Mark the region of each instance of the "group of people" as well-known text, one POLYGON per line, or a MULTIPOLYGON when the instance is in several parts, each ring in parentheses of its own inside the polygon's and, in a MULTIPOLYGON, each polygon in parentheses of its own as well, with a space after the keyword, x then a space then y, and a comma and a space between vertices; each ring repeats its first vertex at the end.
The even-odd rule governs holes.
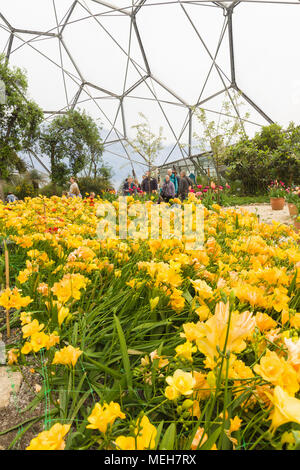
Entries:
MULTIPOLYGON (((168 202, 173 198, 178 197, 182 200, 186 199, 190 190, 193 186, 193 182, 190 177, 187 176, 185 171, 181 171, 179 177, 175 169, 168 169, 165 178, 161 181, 152 176, 150 171, 147 171, 143 176, 141 184, 139 184, 138 180, 131 177, 127 178, 123 186, 123 195, 127 196, 139 193, 154 194, 159 194, 158 202, 168 202)), ((64 191, 62 196, 69 197, 82 197, 78 184, 75 178, 71 176, 70 181, 70 186, 69 191, 64 191)), ((7 194, 6 201, 9 203, 16 201, 18 198, 11 192, 7 194)), ((94 192, 91 192, 89 198, 93 200, 96 196, 94 192)))
POLYGON ((128 177, 125 181, 123 188, 123 195, 127 196, 130 195, 134 195, 138 193, 145 193, 149 194, 152 193, 156 193, 158 189, 158 182, 156 178, 151 176, 151 175, 150 171, 147 171, 143 176, 142 182, 140 185, 137 179, 133 179, 133 177, 128 177))
POLYGON ((160 201, 170 202, 168 201, 175 197, 179 197, 182 201, 186 199, 190 190, 194 186, 192 181, 183 169, 180 173, 180 176, 178 176, 176 170, 168 169, 160 192, 160 201))
POLYGON ((176 169, 168 169, 165 178, 161 181, 157 181, 157 179, 151 175, 149 170, 144 176, 141 184, 135 179, 128 177, 125 182, 123 188, 123 195, 127 196, 130 195, 134 195, 138 193, 143 193, 152 194, 159 193, 159 203, 163 201, 167 203, 171 199, 178 197, 182 200, 186 199, 190 190, 193 186, 193 182, 190 177, 187 176, 185 171, 182 170, 178 176, 176 169))

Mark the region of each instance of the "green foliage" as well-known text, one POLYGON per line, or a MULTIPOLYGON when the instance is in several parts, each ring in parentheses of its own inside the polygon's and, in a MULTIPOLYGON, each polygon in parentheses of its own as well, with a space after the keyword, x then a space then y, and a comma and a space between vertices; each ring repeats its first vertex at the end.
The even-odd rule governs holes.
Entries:
POLYGON ((31 182, 27 177, 23 175, 19 175, 14 177, 12 182, 8 182, 4 183, 3 188, 5 196, 10 192, 17 196, 19 200, 20 199, 24 199, 26 197, 32 197, 37 196, 37 192, 31 182))
POLYGON ((20 184, 16 186, 14 190, 14 194, 19 198, 17 199, 23 199, 26 197, 32 197, 36 196, 36 192, 35 189, 32 184, 28 183, 25 178, 20 182, 20 184))
MULTIPOLYGON (((23 199, 26 197, 34 197, 43 192, 40 190, 40 186, 44 181, 44 176, 40 174, 37 170, 33 169, 21 174, 13 174, 8 181, 4 183, 3 188, 5 196, 10 192, 16 195, 19 199, 23 199)), ((45 195, 52 195, 57 193, 56 191, 50 194, 46 191, 45 195)))
POLYGON ((269 203, 270 199, 268 195, 248 196, 237 196, 230 194, 226 194, 223 199, 222 204, 224 206, 236 206, 254 204, 265 203, 269 203))
POLYGON ((209 183, 209 179, 206 175, 202 175, 198 174, 196 180, 197 184, 200 185, 200 184, 204 186, 208 185, 209 183))
POLYGON ((295 205, 297 206, 298 212, 300 215, 300 197, 297 197, 299 198, 295 201, 295 205))
POLYGON ((39 190, 39 194, 49 197, 54 196, 54 195, 61 196, 63 191, 64 190, 62 186, 57 185, 56 183, 50 182, 50 183, 44 186, 39 190))
POLYGON ((25 164, 18 154, 18 152, 31 149, 35 144, 39 136, 39 126, 43 118, 42 111, 35 102, 27 98, 28 83, 25 73, 19 68, 9 68, 6 58, 0 55, 0 79, 5 83, 6 99, 6 104, 0 104, 0 180, 7 180, 12 172, 16 171, 20 172, 24 172, 26 168, 25 164))
POLYGON ((289 203, 298 204, 300 201, 300 193, 299 189, 295 189, 291 188, 286 194, 285 199, 286 197, 286 202, 289 203))
POLYGON ((110 170, 104 167, 103 170, 104 176, 98 176, 95 178, 87 176, 78 178, 78 183, 81 193, 83 197, 88 193, 94 192, 96 195, 100 195, 105 191, 111 186, 110 179, 110 170))
POLYGON ((240 108, 242 104, 238 101, 239 95, 237 94, 233 94, 232 101, 224 100, 221 111, 224 116, 220 115, 217 121, 209 120, 206 111, 202 108, 194 108, 194 112, 202 130, 201 134, 194 132, 194 137, 198 144, 201 152, 206 152, 209 147, 212 152, 210 157, 217 173, 218 183, 220 177, 221 167, 224 163, 224 159, 226 154, 226 148, 238 139, 238 138, 245 137, 245 132, 243 123, 243 119, 247 119, 249 117, 248 113, 242 115, 240 108), (240 117, 237 116, 236 111, 239 113, 240 117))
POLYGON ((39 188, 42 183, 44 183, 45 178, 44 177, 39 171, 35 169, 32 169, 28 171, 25 176, 30 183, 33 187, 36 193, 40 192, 39 191, 39 188))
POLYGON ((227 177, 229 182, 237 180, 241 180, 242 190, 242 194, 254 194, 260 191, 262 193, 266 191, 267 186, 270 181, 270 176, 266 171, 267 159, 268 157, 265 151, 258 151, 250 139, 245 138, 229 149, 225 162, 228 168, 227 173, 227 177))
POLYGON ((300 181, 300 126, 291 123, 286 130, 277 124, 273 124, 263 127, 261 132, 257 133, 252 140, 247 137, 243 138, 236 144, 227 148, 224 162, 228 169, 227 176, 230 183, 236 180, 240 180, 242 185, 242 192, 245 194, 251 194, 264 193, 271 180, 277 179, 283 181, 287 186, 300 181))
POLYGON ((98 127, 91 117, 84 112, 75 110, 56 117, 48 124, 44 128, 41 134, 40 141, 40 151, 49 157, 51 166, 51 180, 61 186, 65 184, 69 176, 78 174, 86 168, 86 175, 96 177, 98 174, 99 163, 103 152, 103 147, 98 127))
MULTIPOLYGON (((201 108, 194 108, 195 115, 202 129, 202 134, 194 133, 194 137, 198 144, 202 152, 206 152, 209 147, 212 153, 207 156, 211 161, 216 171, 217 176, 216 180, 219 187, 222 181, 222 175, 228 146, 235 142, 240 138, 245 138, 244 120, 248 119, 249 115, 248 113, 242 114, 240 108, 242 105, 239 101, 239 95, 235 92, 229 101, 225 100, 222 105, 221 113, 217 121, 209 120, 206 111, 201 108)), ((218 192, 217 197, 218 202, 221 203, 220 198, 218 192)))

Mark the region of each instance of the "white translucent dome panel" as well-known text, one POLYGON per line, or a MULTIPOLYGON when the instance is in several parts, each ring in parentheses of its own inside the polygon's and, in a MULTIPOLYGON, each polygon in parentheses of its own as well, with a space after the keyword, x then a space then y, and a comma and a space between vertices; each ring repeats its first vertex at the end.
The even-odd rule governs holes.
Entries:
POLYGON ((299 123, 300 117, 300 54, 299 50, 300 38, 300 5, 284 4, 279 2, 271 7, 267 4, 243 4, 236 8, 233 17, 236 69, 239 85, 249 95, 257 98, 258 103, 272 119, 286 125, 292 120, 299 123), (256 31, 253 36, 253 27, 256 31))
POLYGON ((188 5, 176 3, 168 3, 170 4, 145 7, 139 12, 137 20, 144 46, 152 73, 165 83, 180 97, 187 103, 197 103, 199 96, 206 98, 212 93, 224 88, 224 80, 226 85, 230 87, 230 80, 221 69, 219 76, 214 67, 213 73, 213 79, 205 83, 206 77, 210 69, 218 44, 218 40, 221 35, 224 23, 224 19, 219 8, 215 6, 211 7, 199 5, 188 5), (213 23, 214 29, 210 28, 213 23))
POLYGON ((141 121, 140 111, 147 117, 154 133, 163 127, 164 147, 158 158, 159 165, 200 152, 193 133, 201 134, 203 130, 194 114, 194 106, 204 108, 209 119, 218 122, 240 119, 246 132, 251 136, 263 125, 275 121, 285 126, 290 120, 300 123, 300 63, 298 50, 300 41, 300 2, 279 0, 233 1, 181 0, 2 0, 0 7, 0 51, 6 55, 11 65, 17 65, 27 70, 30 96, 44 109, 47 120, 70 109, 85 109, 99 124, 106 149, 105 158, 116 166, 119 160, 122 168, 127 164, 129 168, 145 168, 143 158, 134 152, 130 144, 135 133, 132 127, 141 121), (224 100, 233 104, 228 117, 224 111, 224 100), (241 113, 234 104, 237 93, 242 104, 241 113), (242 119, 246 112, 251 113, 248 119, 242 119))
POLYGON ((76 64, 79 64, 81 72, 85 80, 91 83, 101 84, 101 87, 119 96, 123 94, 125 90, 138 81, 145 72, 143 60, 138 44, 135 31, 128 15, 120 14, 113 12, 109 15, 104 13, 108 10, 103 7, 101 9, 97 8, 88 8, 85 4, 86 3, 76 5, 69 22, 64 31, 64 40, 76 64), (128 54, 130 54, 130 62, 128 59, 128 54))
POLYGON ((26 69, 28 78, 30 96, 45 110, 58 110, 63 109, 68 101, 71 102, 80 85, 81 81, 74 66, 57 38, 42 37, 30 34, 15 33, 12 45, 10 60, 10 64, 26 69))

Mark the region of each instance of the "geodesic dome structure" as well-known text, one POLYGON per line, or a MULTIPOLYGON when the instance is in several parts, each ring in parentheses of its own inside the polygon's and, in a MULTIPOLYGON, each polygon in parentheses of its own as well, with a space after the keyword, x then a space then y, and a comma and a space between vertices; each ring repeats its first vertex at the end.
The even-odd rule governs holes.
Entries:
POLYGON ((285 126, 290 120, 299 121, 300 91, 300 66, 299 55, 300 33, 300 1, 268 0, 215 1, 207 0, 114 0, 110 1, 90 0, 2 0, 0 8, 0 42, 10 64, 24 67, 28 73, 30 95, 44 110, 47 119, 71 109, 85 109, 102 127, 102 135, 105 145, 105 158, 122 167, 124 161, 131 168, 143 168, 144 160, 129 146, 133 135, 132 126, 139 122, 139 111, 147 116, 155 133, 162 125, 166 142, 159 158, 160 164, 191 156, 194 152, 194 132, 202 132, 193 111, 195 106, 206 109, 209 119, 227 119, 223 110, 224 98, 232 103, 231 119, 241 119, 247 133, 251 135, 262 125, 276 121, 285 126), (251 116, 243 120, 234 104, 233 96, 236 92, 251 116))

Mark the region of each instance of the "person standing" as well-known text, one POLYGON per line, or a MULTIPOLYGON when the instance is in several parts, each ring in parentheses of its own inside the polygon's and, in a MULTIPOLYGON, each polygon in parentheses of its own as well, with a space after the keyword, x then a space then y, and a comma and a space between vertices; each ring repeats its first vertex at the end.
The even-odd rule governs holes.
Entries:
POLYGON ((82 197, 81 193, 80 192, 79 187, 74 177, 71 177, 70 180, 70 185, 69 196, 72 197, 82 197))
POLYGON ((175 174, 175 170, 169 169, 167 171, 168 177, 169 175, 170 180, 173 184, 175 189, 175 194, 178 194, 178 182, 175 174))
POLYGON ((150 193, 150 179, 148 175, 149 173, 148 171, 144 176, 143 174, 143 179, 141 184, 141 188, 144 193, 150 193))
POLYGON ((158 189, 158 183, 156 178, 154 177, 150 178, 150 189, 153 194, 156 193, 157 193, 158 189))
POLYGON ((185 171, 181 171, 180 176, 179 186, 178 193, 179 196, 182 201, 188 197, 188 194, 190 186, 188 178, 187 179, 185 171))
POLYGON ((145 176, 142 182, 141 187, 142 191, 148 194, 157 192, 158 186, 156 178, 151 178, 151 174, 150 171, 147 171, 145 176))
POLYGON ((177 190, 176 197, 178 194, 179 185, 180 179, 180 175, 179 177, 176 170, 173 171, 173 172, 177 181, 177 190))
POLYGON ((161 191, 160 195, 159 202, 166 201, 164 202, 169 202, 170 200, 171 199, 175 197, 175 188, 173 183, 170 179, 169 175, 166 175, 161 191))

